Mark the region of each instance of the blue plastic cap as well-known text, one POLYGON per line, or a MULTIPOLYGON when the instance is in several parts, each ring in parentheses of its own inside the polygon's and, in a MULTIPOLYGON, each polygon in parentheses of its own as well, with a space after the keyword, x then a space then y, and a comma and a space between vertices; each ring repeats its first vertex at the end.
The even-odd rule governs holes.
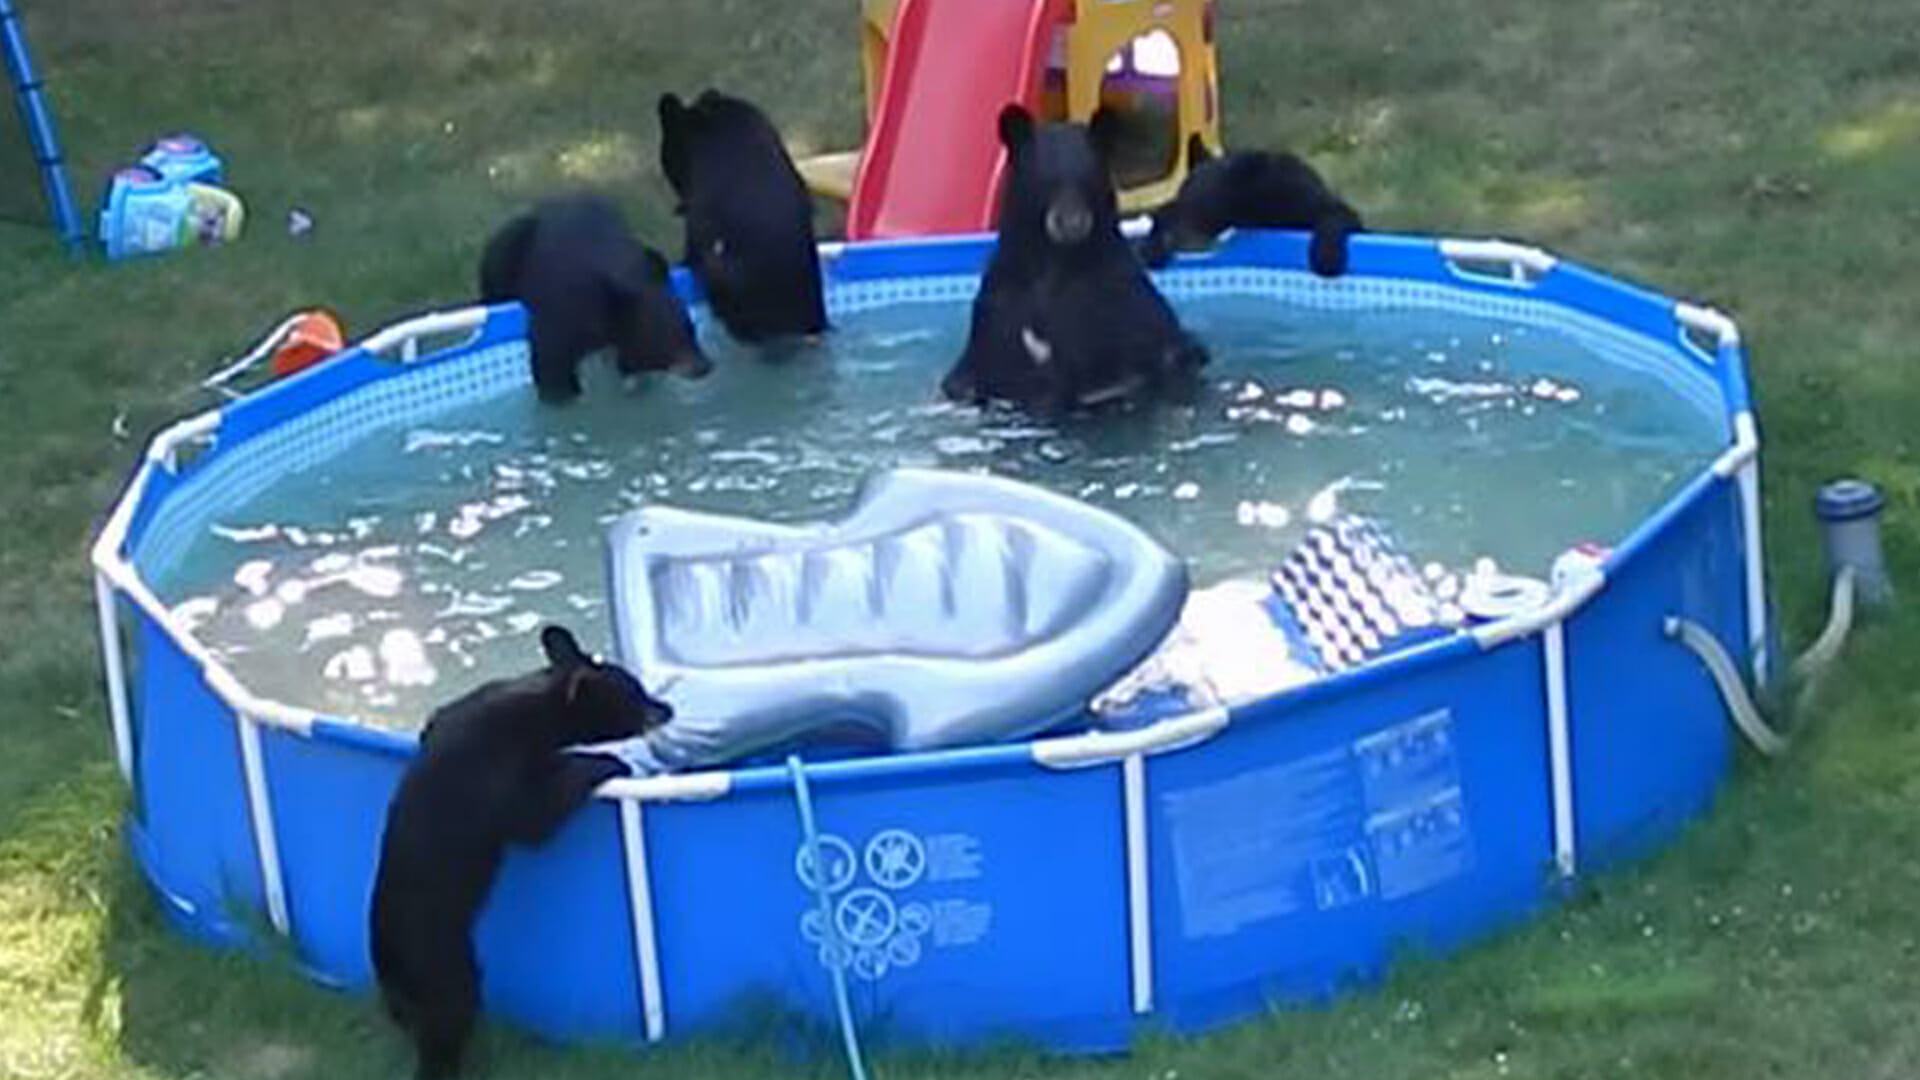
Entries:
POLYGON ((1843 479, 1828 483, 1819 490, 1815 502, 1816 514, 1822 522, 1832 523, 1856 520, 1877 515, 1883 509, 1885 500, 1879 490, 1869 482, 1857 479, 1843 479))

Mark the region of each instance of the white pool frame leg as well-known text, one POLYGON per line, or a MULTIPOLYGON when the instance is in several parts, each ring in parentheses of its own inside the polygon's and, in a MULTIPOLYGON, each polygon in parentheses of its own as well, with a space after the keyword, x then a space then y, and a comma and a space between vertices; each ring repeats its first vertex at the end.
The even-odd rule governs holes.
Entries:
POLYGON ((620 798, 618 804, 633 931, 635 953, 645 1037, 649 1043, 659 1043, 665 1036, 665 1021, 654 913, 651 894, 641 801, 631 798, 620 798))
POLYGON ((117 606, 117 594, 104 572, 95 571, 94 583, 100 638, 117 763, 125 782, 131 787, 133 781, 133 751, 127 685, 117 606))
MULTIPOLYGON (((1772 665, 1768 645, 1768 618, 1764 571, 1764 551, 1759 458, 1755 452, 1743 462, 1736 475, 1741 504, 1746 580, 1747 629, 1754 677, 1760 686, 1770 683, 1772 665)), ((1742 412, 1735 417, 1736 443, 1758 448, 1757 424, 1751 412, 1742 412)))
POLYGON ((1144 755, 1135 752, 1122 759, 1124 805, 1132 1009, 1136 1015, 1146 1015, 1153 1011, 1154 989, 1147 809, 1147 781, 1144 755))
POLYGON ((285 936, 290 930, 290 921, 269 793, 264 771, 264 764, 258 723, 244 712, 235 713, 252 828, 269 917, 276 931, 285 936))
POLYGON ((1563 877, 1573 877, 1578 867, 1576 846, 1564 621, 1553 621, 1543 631, 1543 655, 1547 709, 1554 857, 1556 868, 1563 877))

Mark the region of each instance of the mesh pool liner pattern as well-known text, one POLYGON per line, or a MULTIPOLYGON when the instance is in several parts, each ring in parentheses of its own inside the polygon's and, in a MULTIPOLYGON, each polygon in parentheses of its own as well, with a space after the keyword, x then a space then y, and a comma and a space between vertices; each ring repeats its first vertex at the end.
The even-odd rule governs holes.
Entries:
POLYGON ((283 422, 244 442, 245 452, 234 446, 216 446, 215 456, 180 485, 149 524, 132 551, 133 562, 149 580, 164 581, 197 539, 225 512, 254 498, 281 480, 333 457, 370 433, 393 425, 420 422, 442 413, 532 385, 526 343, 513 342, 423 363, 397 376, 376 381, 283 422))

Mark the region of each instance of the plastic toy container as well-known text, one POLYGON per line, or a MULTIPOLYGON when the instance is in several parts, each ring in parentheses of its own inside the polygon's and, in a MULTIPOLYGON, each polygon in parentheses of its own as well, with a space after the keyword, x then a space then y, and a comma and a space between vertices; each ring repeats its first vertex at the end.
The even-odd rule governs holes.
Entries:
POLYGON ((244 207, 238 197, 225 190, 205 184, 169 180, 153 169, 142 165, 113 174, 98 222, 100 240, 111 261, 188 247, 228 242, 238 237, 244 220, 244 207))

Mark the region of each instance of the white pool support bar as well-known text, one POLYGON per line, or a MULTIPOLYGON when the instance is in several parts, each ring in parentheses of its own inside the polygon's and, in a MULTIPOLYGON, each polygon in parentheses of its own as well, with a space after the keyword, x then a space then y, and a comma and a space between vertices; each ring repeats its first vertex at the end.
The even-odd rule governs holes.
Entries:
POLYGON ((658 953, 658 942, 645 840, 642 802, 633 798, 622 798, 618 800, 624 865, 628 887, 630 915, 634 936, 635 960, 642 1007, 643 1030, 648 1043, 660 1042, 665 1036, 665 1013, 658 953))

